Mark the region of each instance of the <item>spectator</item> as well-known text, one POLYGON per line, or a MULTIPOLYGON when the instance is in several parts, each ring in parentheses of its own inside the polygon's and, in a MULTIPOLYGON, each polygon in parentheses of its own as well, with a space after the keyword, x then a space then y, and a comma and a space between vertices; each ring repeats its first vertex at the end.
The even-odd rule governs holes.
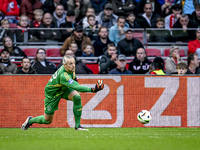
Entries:
POLYGON ((83 26, 83 30, 84 29, 89 26, 90 26, 88 22, 88 16, 93 15, 91 16, 95 16, 95 24, 98 24, 98 26, 99 27, 100 27, 100 23, 99 25, 98 23, 97 18, 95 15, 95 9, 93 7, 89 7, 88 9, 87 7, 86 16, 82 19, 80 20, 79 25, 83 26))
POLYGON ((97 38, 98 30, 99 32, 98 24, 95 20, 95 16, 91 15, 90 15, 86 18, 88 18, 88 22, 89 26, 85 28, 87 36, 89 37, 91 41, 95 41, 97 38))
POLYGON ((136 7, 136 11, 138 14, 143 13, 144 13, 145 9, 144 11, 144 8, 146 4, 146 3, 150 3, 152 6, 152 12, 154 12, 156 14, 161 14, 162 10, 161 12, 161 4, 157 1, 159 0, 140 0, 137 5, 136 7))
POLYGON ((4 16, 8 19, 10 23, 17 23, 17 18, 20 14, 20 10, 17 4, 17 1, 15 0, 0 0, 0 12, 2 12, 4 16))
POLYGON ((37 73, 35 69, 31 67, 30 59, 28 57, 24 57, 22 60, 21 65, 22 66, 18 68, 17 74, 37 74, 37 73))
POLYGON ((46 28, 44 29, 38 30, 38 35, 39 35, 38 39, 40 39, 42 41, 51 42, 60 41, 61 39, 61 34, 59 30, 55 30, 51 28, 56 28, 56 27, 52 22, 52 17, 50 13, 45 13, 43 17, 43 21, 39 27, 37 28, 46 28))
POLYGON ((57 68, 55 64, 47 60, 46 59, 46 50, 42 48, 39 48, 36 53, 36 57, 34 62, 33 62, 31 66, 35 69, 38 74, 53 74, 57 69, 57 68))
POLYGON ((104 7, 108 2, 108 0, 90 0, 92 6, 95 10, 96 14, 99 14, 102 10, 103 12, 104 7))
POLYGON ((113 8, 112 4, 108 3, 105 5, 104 11, 100 12, 97 18, 98 18, 97 20, 101 26, 107 27, 108 29, 113 26, 117 23, 117 20, 118 16, 116 16, 113 12, 113 8))
POLYGON ((154 13, 156 12, 153 12, 152 8, 152 4, 150 3, 146 3, 144 6, 144 12, 143 14, 139 14, 137 19, 136 20, 142 29, 143 28, 155 28, 156 26, 156 22, 157 18, 161 15, 154 13))
POLYGON ((125 17, 127 12, 134 11, 135 7, 135 5, 134 5, 132 0, 122 0, 124 1, 120 0, 112 0, 111 2, 113 6, 114 15, 115 14, 118 16, 123 16, 125 17))
MULTIPOLYGON (((41 24, 43 19, 43 15, 44 11, 41 9, 36 9, 34 12, 34 19, 36 19, 32 21, 30 25, 30 28, 38 28, 41 24)), ((39 42, 39 38, 38 40, 39 34, 38 36, 39 31, 37 30, 30 30, 31 32, 32 37, 31 40, 28 41, 33 42, 39 42)))
POLYGON ((127 60, 125 55, 121 54, 118 56, 117 63, 117 67, 111 70, 108 74, 132 74, 132 72, 131 71, 126 69, 127 60))
POLYGON ((171 27, 172 29, 175 22, 176 24, 176 22, 179 18, 181 14, 182 8, 180 4, 174 4, 171 9, 172 9, 172 14, 169 15, 165 17, 165 29, 169 29, 170 31, 171 27))
POLYGON ((126 15, 126 22, 127 24, 128 22, 129 28, 140 28, 139 24, 137 23, 135 19, 136 19, 135 14, 134 12, 128 12, 126 15))
POLYGON ((146 50, 143 48, 138 48, 136 52, 136 56, 133 60, 129 65, 129 70, 132 71, 133 74, 145 74, 149 71, 149 67, 152 62, 149 60, 148 59, 146 54, 146 50))
POLYGON ((166 59, 165 64, 166 71, 170 73, 177 73, 176 65, 180 63, 180 62, 184 62, 185 61, 181 59, 180 54, 180 48, 177 46, 172 46, 170 50, 170 56, 166 59))
MULTIPOLYGON (((82 57, 94 57, 94 48, 92 44, 86 44, 82 46, 82 57)), ((93 61, 93 60, 92 59, 92 61, 93 61)))
POLYGON ((177 69, 178 75, 185 75, 185 74, 187 71, 187 64, 183 62, 182 62, 178 64, 177 65, 177 69))
POLYGON ((38 0, 22 0, 20 7, 20 9, 21 15, 25 15, 28 16, 28 17, 31 22, 34 18, 34 10, 39 9, 43 9, 43 3, 38 0))
POLYGON ((87 8, 91 7, 91 4, 89 0, 68 0, 67 2, 68 6, 68 10, 75 11, 76 21, 77 22, 78 22, 83 18, 87 15, 86 14, 87 8))
POLYGON ((194 22, 191 20, 189 20, 188 15, 182 14, 175 24, 173 25, 173 29, 183 29, 181 30, 173 30, 173 41, 182 42, 187 42, 193 40, 195 40, 195 31, 193 30, 188 30, 188 28, 197 28, 198 25, 194 22))
POLYGON ((195 11, 193 12, 191 16, 188 17, 193 21, 198 24, 198 27, 200 27, 200 4, 199 4, 195 6, 195 11))
POLYGON ((0 74, 16 74, 17 72, 17 65, 13 63, 9 60, 10 55, 8 50, 7 49, 3 49, 1 52, 0 67, 0 74))
MULTIPOLYGON (((74 54, 71 50, 67 50, 66 52, 65 50, 65 56, 68 55, 73 56, 75 60, 76 65, 75 70, 76 74, 93 74, 93 72, 84 64, 86 63, 84 63, 80 60, 77 59, 74 54)), ((59 69, 63 64, 62 61, 58 66, 59 69)))
POLYGON ((4 49, 8 50, 9 51, 9 55, 12 56, 21 56, 26 57, 26 54, 18 47, 14 45, 12 39, 9 37, 7 36, 3 38, 3 43, 4 49))
POLYGON ((59 3, 56 7, 55 11, 53 13, 53 22, 56 28, 57 26, 59 29, 60 25, 60 24, 65 23, 66 19, 65 21, 66 15, 66 13, 64 11, 64 6, 60 4, 59 3))
POLYGON ((81 46, 87 44, 92 44, 92 43, 89 37, 87 37, 84 33, 83 35, 83 30, 82 26, 78 25, 79 26, 76 26, 74 30, 72 35, 66 39, 63 45, 60 50, 60 54, 63 55, 66 50, 70 48, 69 47, 72 42, 76 42, 78 46, 77 55, 77 56, 81 56, 82 54, 81 46))
POLYGON ((196 33, 196 40, 190 41, 188 43, 188 55, 192 53, 196 53, 194 52, 198 53, 199 57, 200 55, 200 28, 197 28, 196 33))
POLYGON ((118 56, 116 46, 112 43, 110 44, 108 44, 107 49, 104 56, 103 54, 102 56, 99 63, 100 68, 100 72, 98 73, 103 74, 108 74, 108 72, 117 67, 117 54, 118 56))
POLYGON ((193 4, 196 9, 196 6, 200 4, 199 0, 193 0, 193 4))
POLYGON ((75 12, 73 11, 68 11, 67 14, 65 21, 65 23, 60 24, 60 28, 67 28, 65 30, 61 30, 62 35, 62 39, 64 40, 68 38, 72 33, 72 29, 68 29, 71 28, 75 28, 77 24, 75 20, 75 12))
POLYGON ((95 52, 95 56, 99 56, 104 54, 104 49, 108 47, 106 46, 111 43, 113 43, 108 37, 108 30, 107 28, 102 26, 101 28, 100 26, 99 32, 99 36, 95 42, 93 44, 95 52))
POLYGON ((161 7, 162 14, 161 12, 162 15, 160 16, 165 17, 171 14, 172 12, 172 8, 171 10, 173 2, 174 1, 166 0, 165 1, 165 2, 161 7))
POLYGON ((30 26, 31 27, 35 28, 39 27, 42 22, 43 18, 44 11, 41 9, 36 9, 34 12, 34 19, 36 20, 32 21, 32 22, 30 26))
POLYGON ((140 41, 133 37, 133 30, 130 28, 126 30, 125 34, 125 38, 118 42, 117 46, 117 50, 122 54, 123 54, 127 57, 128 56, 136 56, 136 50, 139 48, 144 48, 143 44, 140 41))
POLYGON ((156 30, 154 29, 149 31, 150 33, 150 37, 149 42, 171 42, 171 34, 169 30, 165 30, 164 26, 165 22, 164 23, 164 18, 160 17, 157 18, 156 27, 158 29, 164 29, 162 30, 156 30))
POLYGON ((111 27, 109 31, 109 39, 117 45, 118 42, 124 38, 125 38, 125 30, 129 28, 129 26, 125 21, 125 17, 121 16, 119 18, 118 16, 117 23, 117 24, 111 27))
POLYGON ((2 19, 1 22, 0 39, 0 42, 2 42, 4 37, 9 36, 13 41, 14 39, 14 31, 10 30, 10 24, 8 19, 2 19))
POLYGON ((76 42, 72 42, 69 47, 69 50, 72 50, 75 55, 76 57, 77 55, 77 53, 78 47, 76 42))
POLYGON ((182 2, 181 0, 180 2, 182 5, 183 10, 183 14, 191 15, 195 10, 195 8, 193 2, 194 1, 196 0, 191 1, 193 0, 185 0, 182 2))
POLYGON ((18 23, 17 28, 21 30, 17 30, 15 31, 16 35, 17 42, 25 42, 23 41, 27 39, 24 38, 25 35, 24 34, 28 33, 28 37, 27 37, 28 39, 26 40, 30 40, 32 36, 31 34, 31 30, 30 32, 29 29, 28 17, 29 16, 23 15, 22 16, 21 15, 18 23))
POLYGON ((200 72, 199 63, 199 58, 197 53, 193 53, 189 55, 187 59, 188 68, 186 73, 184 74, 198 74, 199 76, 200 72))
POLYGON ((60 4, 64 6, 65 13, 68 9, 67 2, 66 0, 46 0, 44 3, 44 13, 50 12, 49 13, 53 14, 53 12, 54 12, 57 5, 60 4))
POLYGON ((164 71, 164 60, 160 57, 156 57, 153 62, 152 61, 151 68, 152 72, 149 74, 156 75, 166 75, 166 73, 164 71))

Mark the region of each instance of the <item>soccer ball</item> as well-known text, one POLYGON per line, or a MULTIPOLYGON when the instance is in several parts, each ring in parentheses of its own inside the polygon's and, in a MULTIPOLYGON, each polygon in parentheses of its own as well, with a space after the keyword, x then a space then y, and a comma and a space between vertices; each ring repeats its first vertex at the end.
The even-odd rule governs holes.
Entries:
POLYGON ((152 118, 150 112, 146 110, 142 110, 142 111, 138 113, 137 118, 140 123, 145 124, 149 123, 149 122, 151 119, 152 118))

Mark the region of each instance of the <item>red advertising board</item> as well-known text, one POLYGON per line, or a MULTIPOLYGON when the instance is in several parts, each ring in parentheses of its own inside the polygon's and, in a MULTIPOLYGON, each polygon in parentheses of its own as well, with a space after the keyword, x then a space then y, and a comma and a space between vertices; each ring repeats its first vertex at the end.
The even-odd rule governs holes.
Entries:
MULTIPOLYGON (((104 79, 105 86, 103 90, 97 93, 81 93, 83 109, 81 122, 83 126, 88 127, 169 127, 200 127, 200 77, 172 76, 105 76, 94 75, 90 76, 78 76, 79 82, 82 85, 93 87, 98 79, 104 79), (150 111, 152 115, 152 119, 149 124, 143 125, 137 121, 137 113, 144 109, 150 111)), ((42 76, 38 75, 24 76, 17 75, 15 76, 1 76, 0 87, 1 94, 0 99, 0 127, 20 127, 27 117, 28 116, 33 116, 33 117, 44 114, 44 88, 51 76, 42 76)), ((73 102, 62 99, 59 104, 59 108, 55 113, 53 122, 49 125, 40 125, 34 124, 33 127, 74 127, 73 102)))

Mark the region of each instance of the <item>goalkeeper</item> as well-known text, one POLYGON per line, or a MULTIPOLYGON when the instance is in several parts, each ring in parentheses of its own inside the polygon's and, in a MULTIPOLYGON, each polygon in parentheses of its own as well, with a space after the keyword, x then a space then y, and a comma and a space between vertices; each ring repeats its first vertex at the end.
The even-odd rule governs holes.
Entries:
POLYGON ((102 80, 98 80, 97 84, 96 84, 95 88, 91 88, 79 85, 79 84, 76 79, 75 70, 75 61, 73 57, 71 56, 64 56, 63 59, 63 66, 53 74, 51 78, 47 84, 45 88, 45 106, 44 115, 33 118, 30 115, 22 125, 21 128, 23 130, 27 130, 33 123, 42 124, 49 124, 53 121, 54 112, 58 109, 58 105, 61 98, 63 98, 67 100, 72 100, 74 104, 73 107, 73 111, 75 119, 75 130, 84 130, 88 131, 89 130, 84 128, 80 125, 82 110, 81 97, 78 92, 93 92, 95 93, 104 88, 104 85, 102 80))

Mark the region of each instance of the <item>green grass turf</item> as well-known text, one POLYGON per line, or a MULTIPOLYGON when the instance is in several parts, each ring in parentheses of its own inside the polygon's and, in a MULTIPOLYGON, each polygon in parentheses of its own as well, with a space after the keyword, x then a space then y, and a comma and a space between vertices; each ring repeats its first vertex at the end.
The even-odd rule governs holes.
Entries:
POLYGON ((85 131, 75 131, 74 128, 31 128, 26 131, 23 131, 19 128, 0 128, 0 150, 80 150, 134 150, 196 150, 200 149, 200 128, 88 128, 91 130, 89 132, 85 131))

